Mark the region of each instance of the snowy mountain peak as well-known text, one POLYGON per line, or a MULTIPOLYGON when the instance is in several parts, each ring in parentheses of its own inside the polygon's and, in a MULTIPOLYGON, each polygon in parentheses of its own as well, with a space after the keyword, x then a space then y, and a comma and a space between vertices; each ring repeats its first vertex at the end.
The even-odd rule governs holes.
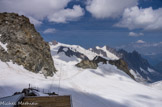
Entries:
POLYGON ((88 60, 88 57, 84 55, 84 54, 79 52, 75 49, 63 46, 59 46, 61 47, 59 48, 57 53, 59 54, 61 52, 65 53, 65 55, 69 57, 73 56, 77 56, 76 57, 84 60, 88 60))
POLYGON ((101 47, 97 46, 95 48, 91 48, 91 52, 92 51, 98 54, 98 55, 105 56, 112 60, 117 60, 120 58, 118 57, 113 53, 109 50, 110 48, 106 46, 101 47))

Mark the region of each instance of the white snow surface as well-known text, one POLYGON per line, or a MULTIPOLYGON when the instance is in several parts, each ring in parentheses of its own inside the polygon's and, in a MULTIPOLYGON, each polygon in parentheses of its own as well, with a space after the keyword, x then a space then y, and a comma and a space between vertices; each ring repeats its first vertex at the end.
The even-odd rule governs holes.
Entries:
POLYGON ((148 71, 151 73, 157 72, 156 71, 148 67, 148 71))
MULTIPOLYGON (((85 55, 91 60, 97 55, 96 53, 92 52, 89 50, 87 50, 82 47, 78 45, 71 45, 60 43, 56 44, 58 45, 50 45, 51 47, 51 51, 56 50, 57 52, 60 46, 68 47, 73 50, 75 51, 76 50, 81 53, 85 55)), ((50 44, 51 44, 51 43, 50 42, 50 44)), ((52 53, 53 55, 53 52, 52 53)), ((55 56, 55 53, 54 54, 55 56)))
POLYGON ((1 41, 0 44, 0 45, 5 51, 9 50, 7 48, 7 43, 5 44, 4 45, 1 41))
POLYGON ((158 89, 162 90, 162 81, 160 81, 150 84, 151 87, 156 87, 158 89))
POLYGON ((136 78, 138 78, 137 75, 134 70, 130 69, 130 73, 136 78))
POLYGON ((107 47, 105 46, 102 47, 96 46, 96 49, 99 49, 104 51, 105 52, 106 52, 107 57, 112 60, 118 60, 119 58, 114 54, 105 48, 107 47))
POLYGON ((132 75, 133 75, 136 80, 136 81, 144 83, 146 82, 146 80, 142 78, 140 74, 139 73, 134 71, 134 70, 131 69, 129 70, 132 75))
MULTIPOLYGON (((29 83, 34 87, 39 87, 40 90, 44 90, 53 91, 61 95, 71 95, 72 99, 73 107, 161 107, 162 103, 162 90, 152 85, 145 85, 134 81, 126 74, 124 72, 109 64, 104 65, 100 64, 96 70, 92 69, 86 69, 86 70, 76 67, 75 64, 81 60, 75 57, 69 58, 62 53, 57 54, 58 47, 65 44, 60 43, 54 46, 51 45, 51 51, 54 61, 55 66, 58 71, 53 77, 47 77, 47 79, 40 73, 36 74, 24 69, 23 67, 18 65, 11 62, 5 63, 0 60, 0 97, 12 95, 16 91, 20 91, 24 88, 27 88, 29 83), (67 60, 62 60, 65 58, 67 60), (59 87, 60 84, 60 89, 59 87)), ((95 54, 79 46, 73 45, 65 45, 74 48, 78 51, 82 52, 90 58, 94 59, 95 54)))
POLYGON ((66 48, 62 49, 66 52, 68 51, 68 48, 66 48))
POLYGON ((140 69, 143 73, 148 74, 148 72, 142 68, 140 66, 140 69))

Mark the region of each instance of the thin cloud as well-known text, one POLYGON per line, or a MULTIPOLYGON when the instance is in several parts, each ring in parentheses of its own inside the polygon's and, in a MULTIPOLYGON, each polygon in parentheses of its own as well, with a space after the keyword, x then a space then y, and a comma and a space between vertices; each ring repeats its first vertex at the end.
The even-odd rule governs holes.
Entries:
POLYGON ((57 32, 56 31, 56 29, 54 28, 49 28, 43 31, 44 34, 49 34, 57 32))
POLYGON ((146 43, 146 42, 142 40, 138 40, 135 42, 141 44, 146 43))
POLYGON ((129 32, 128 36, 134 37, 143 36, 145 34, 141 33, 129 32))

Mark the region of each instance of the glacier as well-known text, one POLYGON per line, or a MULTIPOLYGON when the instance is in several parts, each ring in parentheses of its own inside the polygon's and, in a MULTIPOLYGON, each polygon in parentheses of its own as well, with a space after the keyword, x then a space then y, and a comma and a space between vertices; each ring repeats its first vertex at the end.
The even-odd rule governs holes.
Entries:
MULTIPOLYGON (((69 45, 61 43, 54 45, 50 42, 50 46, 52 57, 55 62, 55 66, 57 71, 53 77, 49 77, 45 78, 41 72, 36 74, 25 69, 21 65, 13 64, 12 61, 8 62, 4 62, 0 61, 0 97, 3 97, 11 95, 15 92, 20 91, 24 88, 28 87, 30 83, 32 87, 36 87, 43 91, 53 92, 53 91, 60 95, 71 95, 72 99, 73 107, 161 107, 162 103, 162 88, 161 90, 162 81, 155 83, 141 83, 137 82, 130 78, 127 74, 120 70, 115 66, 108 64, 102 64, 100 63, 98 69, 82 69, 75 66, 75 64, 81 61, 81 59, 74 56, 69 57, 62 53, 56 54, 60 46, 65 46, 78 51, 85 54, 89 59, 93 59, 97 54, 81 47, 77 45, 69 45)), ((113 53, 107 52, 109 55, 109 59, 113 59, 118 57, 114 57, 113 53)))

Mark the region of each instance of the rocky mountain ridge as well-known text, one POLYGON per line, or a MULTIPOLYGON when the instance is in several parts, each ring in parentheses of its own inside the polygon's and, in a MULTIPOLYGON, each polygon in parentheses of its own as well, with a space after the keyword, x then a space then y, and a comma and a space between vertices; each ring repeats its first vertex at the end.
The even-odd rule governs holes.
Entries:
POLYGON ((160 62, 154 66, 158 71, 162 73, 162 62, 160 62))
POLYGON ((135 78, 131 73, 126 62, 124 60, 120 59, 112 60, 111 58, 107 57, 100 56, 96 55, 93 59, 89 59, 86 55, 82 53, 77 51, 77 49, 72 49, 74 48, 64 46, 60 46, 58 49, 57 54, 62 53, 64 53, 66 56, 71 58, 75 56, 76 57, 82 60, 74 66, 76 66, 83 69, 96 69, 98 68, 100 63, 103 64, 110 64, 116 66, 116 67, 124 72, 128 75, 133 79, 135 80, 135 78))
POLYGON ((17 15, 19 14, 11 13, 0 13, 0 60, 4 61, 2 62, 7 62, 11 61, 16 64, 21 65, 26 69, 33 72, 37 73, 41 71, 45 76, 52 76, 56 70, 54 66, 54 63, 50 52, 50 48, 47 42, 45 42, 38 32, 35 29, 34 25, 30 23, 29 19, 26 17, 22 15, 22 16, 17 15))
POLYGON ((108 51, 112 53, 118 57, 120 59, 121 59, 127 63, 129 69, 130 69, 134 70, 139 77, 140 79, 142 76, 142 80, 143 78, 144 80, 149 82, 156 81, 161 78, 161 74, 160 74, 157 72, 156 71, 154 67, 149 64, 147 60, 142 57, 137 51, 129 52, 126 51, 122 49, 118 50, 116 50, 107 46, 103 46, 107 48, 104 49, 99 47, 92 48, 88 50, 92 50, 91 51, 104 56, 107 57, 106 51, 108 51))

